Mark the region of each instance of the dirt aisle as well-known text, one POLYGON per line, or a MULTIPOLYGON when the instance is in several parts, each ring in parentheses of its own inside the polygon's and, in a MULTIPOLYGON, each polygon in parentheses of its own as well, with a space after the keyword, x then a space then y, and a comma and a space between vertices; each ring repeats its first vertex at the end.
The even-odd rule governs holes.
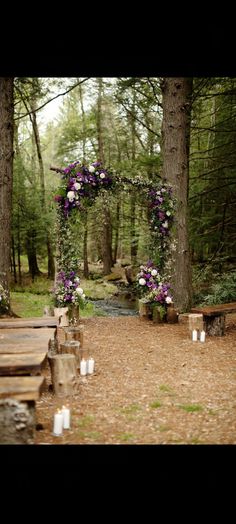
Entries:
MULTIPOLYGON (((236 315, 228 315, 226 333, 224 337, 207 337, 205 344, 189 340, 187 323, 155 325, 150 321, 143 321, 136 317, 96 317, 82 320, 85 326, 85 343, 95 360, 96 369, 93 375, 79 378, 78 393, 67 402, 71 410, 71 430, 64 430, 63 436, 57 437, 52 435, 53 415, 58 407, 62 407, 63 401, 56 399, 51 392, 45 393, 36 404, 38 424, 42 424, 43 429, 36 432, 36 444, 206 444, 236 444, 236 315)), ((52 382, 48 368, 45 373, 48 385, 52 382)))

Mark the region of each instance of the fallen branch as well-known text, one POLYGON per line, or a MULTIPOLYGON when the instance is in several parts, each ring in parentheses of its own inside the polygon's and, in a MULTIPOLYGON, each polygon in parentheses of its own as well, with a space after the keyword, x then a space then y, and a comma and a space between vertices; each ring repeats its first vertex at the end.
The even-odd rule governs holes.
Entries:
POLYGON ((64 174, 64 170, 61 168, 53 166, 51 166, 50 169, 51 170, 62 173, 64 174))

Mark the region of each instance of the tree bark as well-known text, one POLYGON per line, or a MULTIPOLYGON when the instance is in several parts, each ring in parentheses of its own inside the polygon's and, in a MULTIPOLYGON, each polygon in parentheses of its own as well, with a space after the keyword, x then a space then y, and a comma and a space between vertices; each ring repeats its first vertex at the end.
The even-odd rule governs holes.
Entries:
MULTIPOLYGON (((110 210, 107 202, 104 196, 103 203, 103 215, 102 219, 103 223, 103 240, 102 249, 103 271, 104 275, 110 274, 113 262, 112 257, 112 228, 110 210)), ((98 78, 98 89, 97 112, 97 128, 98 146, 98 150, 99 160, 104 165, 105 161, 104 152, 103 136, 102 125, 102 93, 103 87, 102 78, 98 78)))
POLYGON ((0 77, 0 282, 7 294, 7 304, 5 311, 10 315, 10 294, 9 285, 11 246, 11 228, 12 206, 13 169, 13 77, 0 77))
POLYGON ((172 185, 173 189, 173 194, 177 201, 177 208, 175 214, 175 224, 173 228, 172 241, 176 244, 176 248, 173 252, 172 259, 171 276, 174 293, 174 302, 179 312, 187 311, 191 308, 192 298, 191 264, 189 247, 188 232, 188 194, 189 172, 189 147, 192 82, 192 78, 165 78, 162 83, 163 107, 162 142, 163 166, 163 179, 172 185))
POLYGON ((77 370, 76 359, 75 355, 69 354, 61 354, 51 355, 49 352, 48 357, 50 366, 53 389, 54 394, 59 397, 69 396, 76 393, 77 385, 77 380, 76 378, 77 374, 77 370))

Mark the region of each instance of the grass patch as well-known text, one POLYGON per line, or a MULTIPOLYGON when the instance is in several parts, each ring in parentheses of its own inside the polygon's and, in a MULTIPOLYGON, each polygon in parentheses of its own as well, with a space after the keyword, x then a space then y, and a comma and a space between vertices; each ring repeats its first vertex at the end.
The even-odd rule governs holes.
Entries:
POLYGON ((170 387, 168 385, 162 384, 159 386, 159 390, 162 392, 168 393, 173 395, 174 394, 175 394, 174 390, 170 387))
POLYGON ((105 281, 96 281, 86 280, 82 278, 81 281, 81 287, 82 287, 87 298, 97 300, 110 298, 116 291, 117 293, 117 286, 114 285, 105 281))
POLYGON ((178 405, 178 407, 186 411, 187 412, 198 412, 203 410, 203 406, 202 406, 198 404, 186 404, 181 405, 178 405))
POLYGON ((94 422, 95 418, 93 415, 85 415, 78 420, 77 424, 79 428, 86 428, 86 427, 94 422))
POLYGON ((22 293, 16 292, 11 292, 11 306, 14 313, 21 317, 43 317, 44 306, 49 305, 48 295, 40 295, 34 294, 27 292, 22 293))
POLYGON ((157 401, 155 401, 151 403, 150 406, 151 408, 155 409, 161 407, 162 403, 161 405, 161 402, 157 401))
POLYGON ((170 430, 171 428, 165 425, 160 425, 158 428, 158 429, 160 432, 164 432, 170 430))
POLYGON ((128 415, 132 414, 140 410, 142 408, 139 405, 135 404, 131 404, 131 405, 120 409, 121 413, 128 415))
POLYGON ((134 439, 135 437, 135 435, 131 433, 127 433, 129 432, 121 434, 118 436, 119 440, 120 440, 124 442, 127 442, 134 439))

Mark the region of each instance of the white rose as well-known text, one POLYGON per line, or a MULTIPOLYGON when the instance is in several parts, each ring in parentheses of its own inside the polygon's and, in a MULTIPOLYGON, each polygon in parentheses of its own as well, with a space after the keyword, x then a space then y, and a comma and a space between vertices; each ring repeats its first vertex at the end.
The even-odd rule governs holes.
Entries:
POLYGON ((152 277, 153 276, 156 276, 158 273, 156 269, 153 269, 151 272, 152 277))
POLYGON ((76 293, 82 296, 83 294, 83 289, 79 287, 76 289, 76 293))
POLYGON ((70 191, 67 193, 67 197, 71 203, 72 201, 73 203, 74 197, 75 199, 75 195, 74 191, 70 191))
POLYGON ((74 184, 74 188, 75 190, 79 190, 81 188, 81 184, 77 182, 75 183, 74 184))
POLYGON ((166 211, 166 215, 169 216, 171 215, 171 212, 170 211, 166 211))
POLYGON ((140 278, 139 280, 139 284, 143 286, 144 285, 146 284, 146 280, 144 278, 140 278))
POLYGON ((165 298, 166 303, 168 304, 172 303, 172 298, 168 296, 165 298))
POLYGON ((95 167, 91 165, 90 165, 88 169, 90 173, 93 173, 95 171, 95 167))
POLYGON ((161 225, 165 228, 168 228, 168 221, 167 220, 161 225))
POLYGON ((106 175, 104 173, 100 173, 100 175, 99 175, 101 179, 104 179, 106 175))

